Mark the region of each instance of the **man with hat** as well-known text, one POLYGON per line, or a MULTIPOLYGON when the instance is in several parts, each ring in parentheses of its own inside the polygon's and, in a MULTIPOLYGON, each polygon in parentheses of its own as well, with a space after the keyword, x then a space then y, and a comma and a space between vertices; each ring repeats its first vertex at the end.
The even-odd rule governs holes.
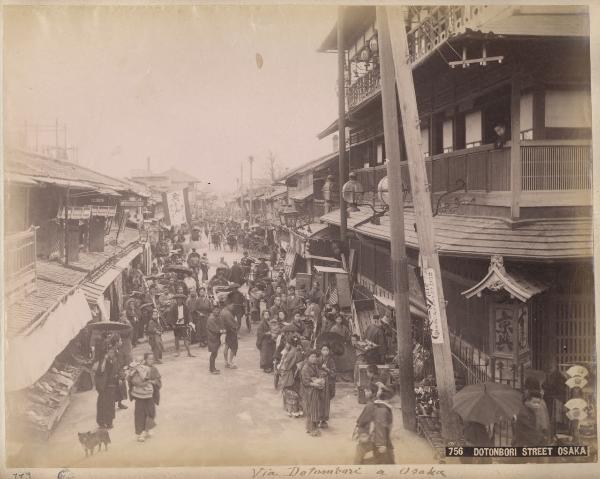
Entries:
POLYGON ((182 340, 187 351, 189 357, 193 357, 189 348, 189 334, 190 316, 188 308, 185 304, 186 296, 183 294, 176 294, 174 298, 176 302, 171 307, 168 315, 170 324, 173 326, 175 341, 175 356, 179 356, 179 350, 180 340, 182 340))
POLYGON ((220 310, 219 305, 215 303, 212 311, 207 320, 207 327, 208 349, 210 353, 209 366, 209 370, 211 374, 220 374, 220 370, 216 369, 215 363, 221 343, 221 335, 227 333, 220 317, 220 310))

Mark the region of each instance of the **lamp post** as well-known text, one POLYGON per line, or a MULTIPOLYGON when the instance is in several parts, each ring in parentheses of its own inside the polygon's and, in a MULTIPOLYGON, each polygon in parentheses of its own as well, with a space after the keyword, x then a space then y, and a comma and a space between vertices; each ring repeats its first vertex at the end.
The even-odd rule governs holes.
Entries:
POLYGON ((346 147, 345 130, 345 57, 344 24, 344 7, 338 6, 337 33, 338 81, 338 133, 339 137, 338 150, 339 187, 340 201, 340 239, 345 244, 347 237, 347 219, 346 210, 343 206, 342 187, 346 178, 345 151, 346 147))
POLYGON ((364 191, 362 184, 356 179, 357 177, 355 172, 351 172, 349 175, 349 180, 343 185, 342 190, 342 197, 344 202, 348 204, 347 213, 348 211, 348 217, 350 212, 356 212, 360 211, 357 206, 361 202, 364 191))
POLYGON ((253 215, 253 167, 253 163, 254 159, 253 156, 249 156, 248 161, 249 159, 249 213, 250 225, 254 224, 253 215))

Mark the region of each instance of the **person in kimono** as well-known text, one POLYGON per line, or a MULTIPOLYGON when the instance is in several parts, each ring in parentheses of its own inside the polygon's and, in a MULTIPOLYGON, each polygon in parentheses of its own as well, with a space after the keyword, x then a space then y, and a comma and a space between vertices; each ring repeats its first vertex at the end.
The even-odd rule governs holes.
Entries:
POLYGON ((155 364, 162 364, 162 356, 164 350, 162 340, 162 329, 159 316, 159 313, 157 309, 153 309, 150 320, 148 323, 146 332, 148 337, 148 342, 150 346, 154 356, 155 360, 155 364))
POLYGON ((325 387, 325 380, 321 376, 321 372, 318 363, 318 352, 315 350, 310 350, 300 372, 301 388, 301 394, 303 401, 306 419, 306 432, 314 437, 321 435, 318 425, 320 418, 321 400, 320 400, 322 392, 325 387))
POLYGON ((226 301, 226 306, 220 310, 220 318, 226 331, 224 351, 225 368, 236 369, 239 367, 235 364, 235 360, 238 350, 238 333, 240 326, 236 319, 235 312, 236 305, 233 302, 232 292, 228 294, 226 301))
POLYGON ((322 345, 320 352, 320 356, 318 362, 320 368, 322 372, 321 374, 325 381, 325 386, 323 390, 321 390, 321 402, 320 417, 318 427, 327 429, 330 412, 330 405, 331 401, 335 395, 336 385, 336 374, 335 361, 331 355, 329 345, 322 345))
POLYGON ((302 355, 299 349, 299 338, 295 336, 291 336, 285 341, 285 345, 281 353, 281 359, 278 365, 279 385, 282 390, 283 406, 289 417, 301 417, 303 414, 299 392, 300 388, 300 376, 298 373, 298 367, 302 360, 302 355))
POLYGON ((203 253, 201 258, 200 259, 200 269, 202 273, 201 280, 201 281, 204 285, 208 280, 209 266, 209 260, 207 254, 208 253, 203 253))
POLYGON ((359 437, 362 436, 369 439, 359 440, 357 445, 354 464, 367 464, 366 454, 372 453, 373 457, 368 463, 381 464, 395 464, 393 445, 391 439, 391 433, 393 421, 393 417, 392 408, 388 401, 393 397, 393 391, 381 384, 378 389, 376 399, 365 406, 358 419, 356 427, 359 437))
POLYGON ((270 313, 266 309, 263 313, 261 322, 258 327, 257 332, 257 338, 256 345, 260 352, 260 368, 266 373, 272 373, 273 371, 276 345, 276 341, 281 331, 281 329, 277 319, 270 317, 270 313))
POLYGON ((180 341, 182 341, 189 357, 195 357, 190 351, 190 333, 189 329, 191 320, 190 314, 188 308, 185 304, 186 296, 183 294, 179 293, 174 296, 176 303, 172 305, 169 311, 169 323, 173 326, 175 342, 175 356, 178 357, 180 348, 180 341))
POLYGON ((209 370, 211 374, 220 374, 220 370, 216 369, 215 363, 221 344, 222 335, 226 333, 226 331, 220 316, 220 309, 218 305, 214 305, 212 311, 207 320, 207 339, 208 349, 210 353, 209 364, 209 370))
POLYGON ((150 352, 144 353, 144 361, 133 368, 130 374, 131 396, 135 402, 134 415, 134 426, 138 441, 143 442, 151 435, 150 430, 155 426, 156 406, 159 401, 159 391, 162 385, 161 376, 158 370, 154 365, 154 355, 150 352))
POLYGON ((365 332, 365 339, 374 344, 374 347, 366 353, 365 358, 368 364, 384 364, 385 360, 387 343, 385 333, 381 325, 381 322, 379 314, 373 314, 372 321, 367 328, 365 332))
POLYGON ((95 383, 98 394, 97 401, 97 409, 96 420, 99 427, 109 429, 113 428, 113 421, 115 417, 115 401, 117 397, 119 380, 119 368, 116 348, 113 346, 107 346, 106 352, 103 356, 98 365, 95 375, 95 383))

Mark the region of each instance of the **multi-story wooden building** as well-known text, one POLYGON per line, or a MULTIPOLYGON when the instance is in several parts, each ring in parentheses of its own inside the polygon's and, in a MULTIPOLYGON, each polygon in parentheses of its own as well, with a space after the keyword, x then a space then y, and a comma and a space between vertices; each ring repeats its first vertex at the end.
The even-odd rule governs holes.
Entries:
MULTIPOLYGON (((487 380, 509 382, 519 388, 530 373, 544 380, 555 370, 565 371, 572 364, 589 365, 595 361, 595 336, 592 259, 591 176, 592 159, 591 136, 589 21, 586 8, 570 6, 471 6, 410 7, 406 25, 393 26, 407 29, 420 120, 423 160, 426 164, 434 212, 435 241, 439 250, 455 369, 468 382, 487 380)), ((357 175, 367 194, 364 201, 377 205, 375 190, 386 173, 375 7, 355 7, 345 9, 344 45, 337 45, 337 27, 323 40, 322 52, 336 52, 342 47, 346 58, 346 122, 349 126, 351 171, 358 161, 357 175)), ((389 215, 373 225, 371 208, 350 213, 347 226, 352 234, 351 247, 358 255, 357 282, 389 306, 392 291, 389 215)), ((418 246, 407 165, 404 161, 402 186, 405 193, 406 244, 411 264, 411 301, 422 319, 423 301, 418 282, 418 246)), ((341 222, 338 209, 321 218, 334 226, 341 222)), ((324 138, 338 130, 335 121, 319 135, 324 138)), ((402 157, 406 158, 401 130, 402 157)))

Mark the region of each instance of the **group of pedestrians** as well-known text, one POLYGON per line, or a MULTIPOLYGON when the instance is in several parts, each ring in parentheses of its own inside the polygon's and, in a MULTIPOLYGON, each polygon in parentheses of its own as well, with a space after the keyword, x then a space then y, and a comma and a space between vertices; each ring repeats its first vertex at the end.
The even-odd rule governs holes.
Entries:
POLYGON ((98 394, 96 406, 96 420, 99 427, 105 429, 112 429, 116 414, 116 405, 123 410, 129 407, 122 403, 129 396, 130 400, 135 401, 134 412, 134 428, 139 442, 143 442, 151 436, 151 430, 155 427, 156 407, 159 403, 162 384, 161 376, 154 364, 154 356, 152 352, 145 353, 142 361, 133 361, 131 355, 131 339, 127 337, 124 341, 118 333, 105 333, 96 341, 94 362, 95 374, 95 383, 98 394))
MULTIPOLYGON (((270 257, 251 258, 247 252, 230 266, 222 256, 212 276, 206 252, 202 252, 201 229, 193 229, 189 235, 172 230, 169 238, 174 248, 181 256, 182 270, 155 267, 153 275, 144 277, 136 266, 130 270, 130 292, 121 321, 130 327, 131 334, 124 333, 103 338, 102 355, 98 362, 98 424, 102 427, 112 427, 116 408, 128 408, 121 402, 128 397, 135 402, 134 420, 135 432, 140 442, 146 441, 155 425, 156 409, 160 399, 161 377, 155 365, 162 363, 164 350, 162 339, 165 329, 173 328, 175 348, 174 357, 179 357, 182 347, 189 357, 194 357, 192 345, 209 350, 208 369, 213 376, 222 373, 217 367, 219 352, 223 352, 223 364, 226 369, 237 370, 238 336, 244 322, 249 332, 256 323, 256 347, 260 351, 259 368, 266 374, 273 375, 275 387, 281 391, 283 409, 289 417, 305 417, 307 434, 316 438, 329 426, 331 402, 335 397, 337 372, 335 355, 340 355, 340 344, 350 348, 353 338, 347 316, 341 313, 338 304, 328 304, 317 281, 307 288, 301 284, 296 287, 287 277, 278 259, 282 256, 278 251, 270 257), (147 335, 149 348, 143 359, 135 362, 131 356, 131 349, 143 336, 147 335)), ((356 463, 364 463, 369 448, 378 463, 393 463, 393 451, 390 438, 392 415, 388 401, 392 393, 379 381, 375 381, 378 385, 372 392, 371 399, 356 422, 358 435, 363 438, 368 435, 370 443, 358 441, 356 463)), ((386 335, 380 320, 376 318, 365 334, 376 347, 370 352, 369 362, 380 361, 384 355, 386 335)), ((211 229, 205 233, 210 240, 211 229)))

